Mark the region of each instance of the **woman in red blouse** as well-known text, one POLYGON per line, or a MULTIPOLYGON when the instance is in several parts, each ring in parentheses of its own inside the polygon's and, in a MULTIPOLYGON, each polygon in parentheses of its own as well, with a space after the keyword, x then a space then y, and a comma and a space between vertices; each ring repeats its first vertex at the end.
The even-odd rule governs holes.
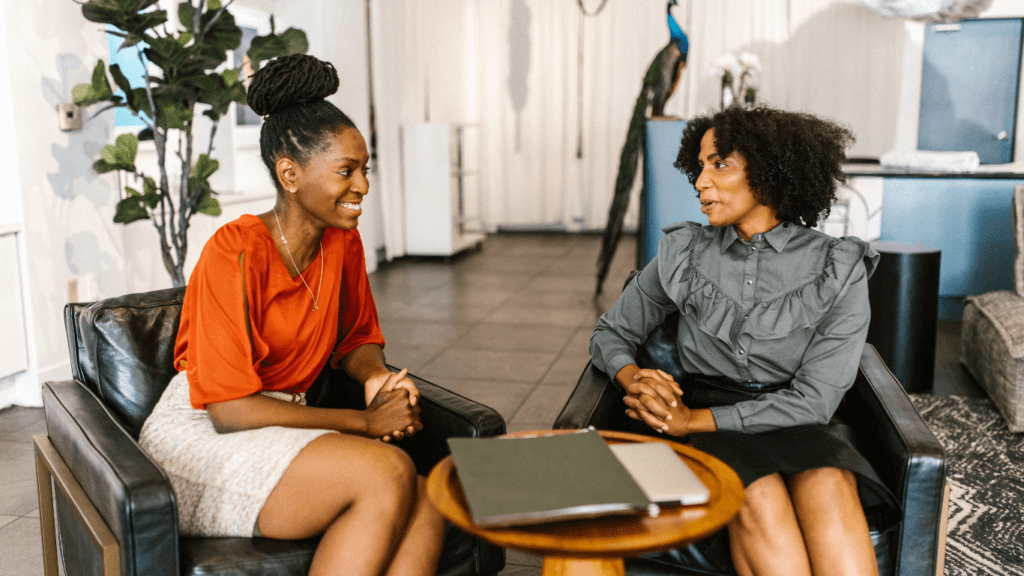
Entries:
POLYGON ((187 286, 175 351, 176 375, 142 430, 140 442, 170 475, 178 504, 180 530, 183 535, 242 536, 295 539, 324 535, 312 562, 311 574, 396 575, 434 574, 443 538, 444 521, 425 497, 424 484, 406 453, 386 442, 420 431, 418 391, 405 372, 391 373, 384 364, 383 341, 365 269, 362 244, 356 228, 368 187, 367 144, 350 119, 324 99, 337 90, 340 81, 333 66, 308 55, 292 55, 273 60, 255 74, 248 95, 249 106, 266 119, 261 132, 261 153, 278 190, 274 209, 258 216, 245 215, 219 229, 205 247, 187 286), (306 407, 303 394, 328 361, 365 386, 366 411, 306 407))

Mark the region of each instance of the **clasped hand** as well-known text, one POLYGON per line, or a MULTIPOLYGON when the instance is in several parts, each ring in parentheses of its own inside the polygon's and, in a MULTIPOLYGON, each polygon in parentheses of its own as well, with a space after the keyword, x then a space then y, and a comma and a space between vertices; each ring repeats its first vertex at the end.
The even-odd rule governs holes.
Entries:
POLYGON ((370 437, 380 439, 385 442, 402 439, 407 436, 412 436, 423 427, 420 419, 419 392, 414 383, 407 376, 407 368, 397 373, 387 373, 370 379, 365 383, 367 407, 367 432, 370 437))
POLYGON ((672 376, 662 370, 650 369, 638 369, 624 387, 627 394, 623 400, 627 407, 626 413, 629 417, 643 422, 657 431, 674 436, 682 436, 688 433, 691 420, 693 416, 692 412, 681 400, 683 392, 672 376))

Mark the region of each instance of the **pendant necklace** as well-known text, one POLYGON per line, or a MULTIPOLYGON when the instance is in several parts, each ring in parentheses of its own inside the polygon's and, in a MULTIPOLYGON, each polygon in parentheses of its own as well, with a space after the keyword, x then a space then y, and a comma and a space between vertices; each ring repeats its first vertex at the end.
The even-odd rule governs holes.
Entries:
POLYGON ((275 207, 273 210, 281 234, 281 238, 289 258, 297 272, 300 279, 309 292, 313 300, 313 305, 312 309, 314 312, 318 310, 318 301, 322 285, 323 275, 323 264, 322 239, 320 242, 320 254, 321 262, 320 279, 315 297, 309 285, 306 282, 293 257, 288 246, 288 242, 284 236, 282 227, 278 216, 275 207))

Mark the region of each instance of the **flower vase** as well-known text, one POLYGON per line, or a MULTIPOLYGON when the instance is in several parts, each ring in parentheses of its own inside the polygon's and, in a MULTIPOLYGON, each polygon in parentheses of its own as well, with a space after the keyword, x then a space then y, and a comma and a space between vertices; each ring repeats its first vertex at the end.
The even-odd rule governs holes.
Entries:
POLYGON ((721 109, 724 110, 732 106, 735 102, 735 96, 730 82, 723 79, 721 90, 721 109))
POLYGON ((753 107, 756 102, 756 90, 753 88, 749 88, 745 91, 744 98, 744 104, 748 107, 753 107))

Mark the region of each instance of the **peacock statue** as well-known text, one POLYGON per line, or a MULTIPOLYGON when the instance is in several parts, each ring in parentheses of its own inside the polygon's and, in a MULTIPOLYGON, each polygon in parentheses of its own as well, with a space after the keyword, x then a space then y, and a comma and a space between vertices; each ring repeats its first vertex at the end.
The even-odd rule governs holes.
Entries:
POLYGON ((632 186, 636 173, 640 155, 644 145, 643 138, 649 109, 653 117, 663 116, 665 104, 674 91, 686 62, 689 44, 687 36, 674 18, 671 11, 677 0, 668 0, 666 10, 670 41, 656 56, 646 72, 640 92, 635 104, 620 159, 613 197, 599 255, 596 293, 600 294, 620 236, 632 186))

